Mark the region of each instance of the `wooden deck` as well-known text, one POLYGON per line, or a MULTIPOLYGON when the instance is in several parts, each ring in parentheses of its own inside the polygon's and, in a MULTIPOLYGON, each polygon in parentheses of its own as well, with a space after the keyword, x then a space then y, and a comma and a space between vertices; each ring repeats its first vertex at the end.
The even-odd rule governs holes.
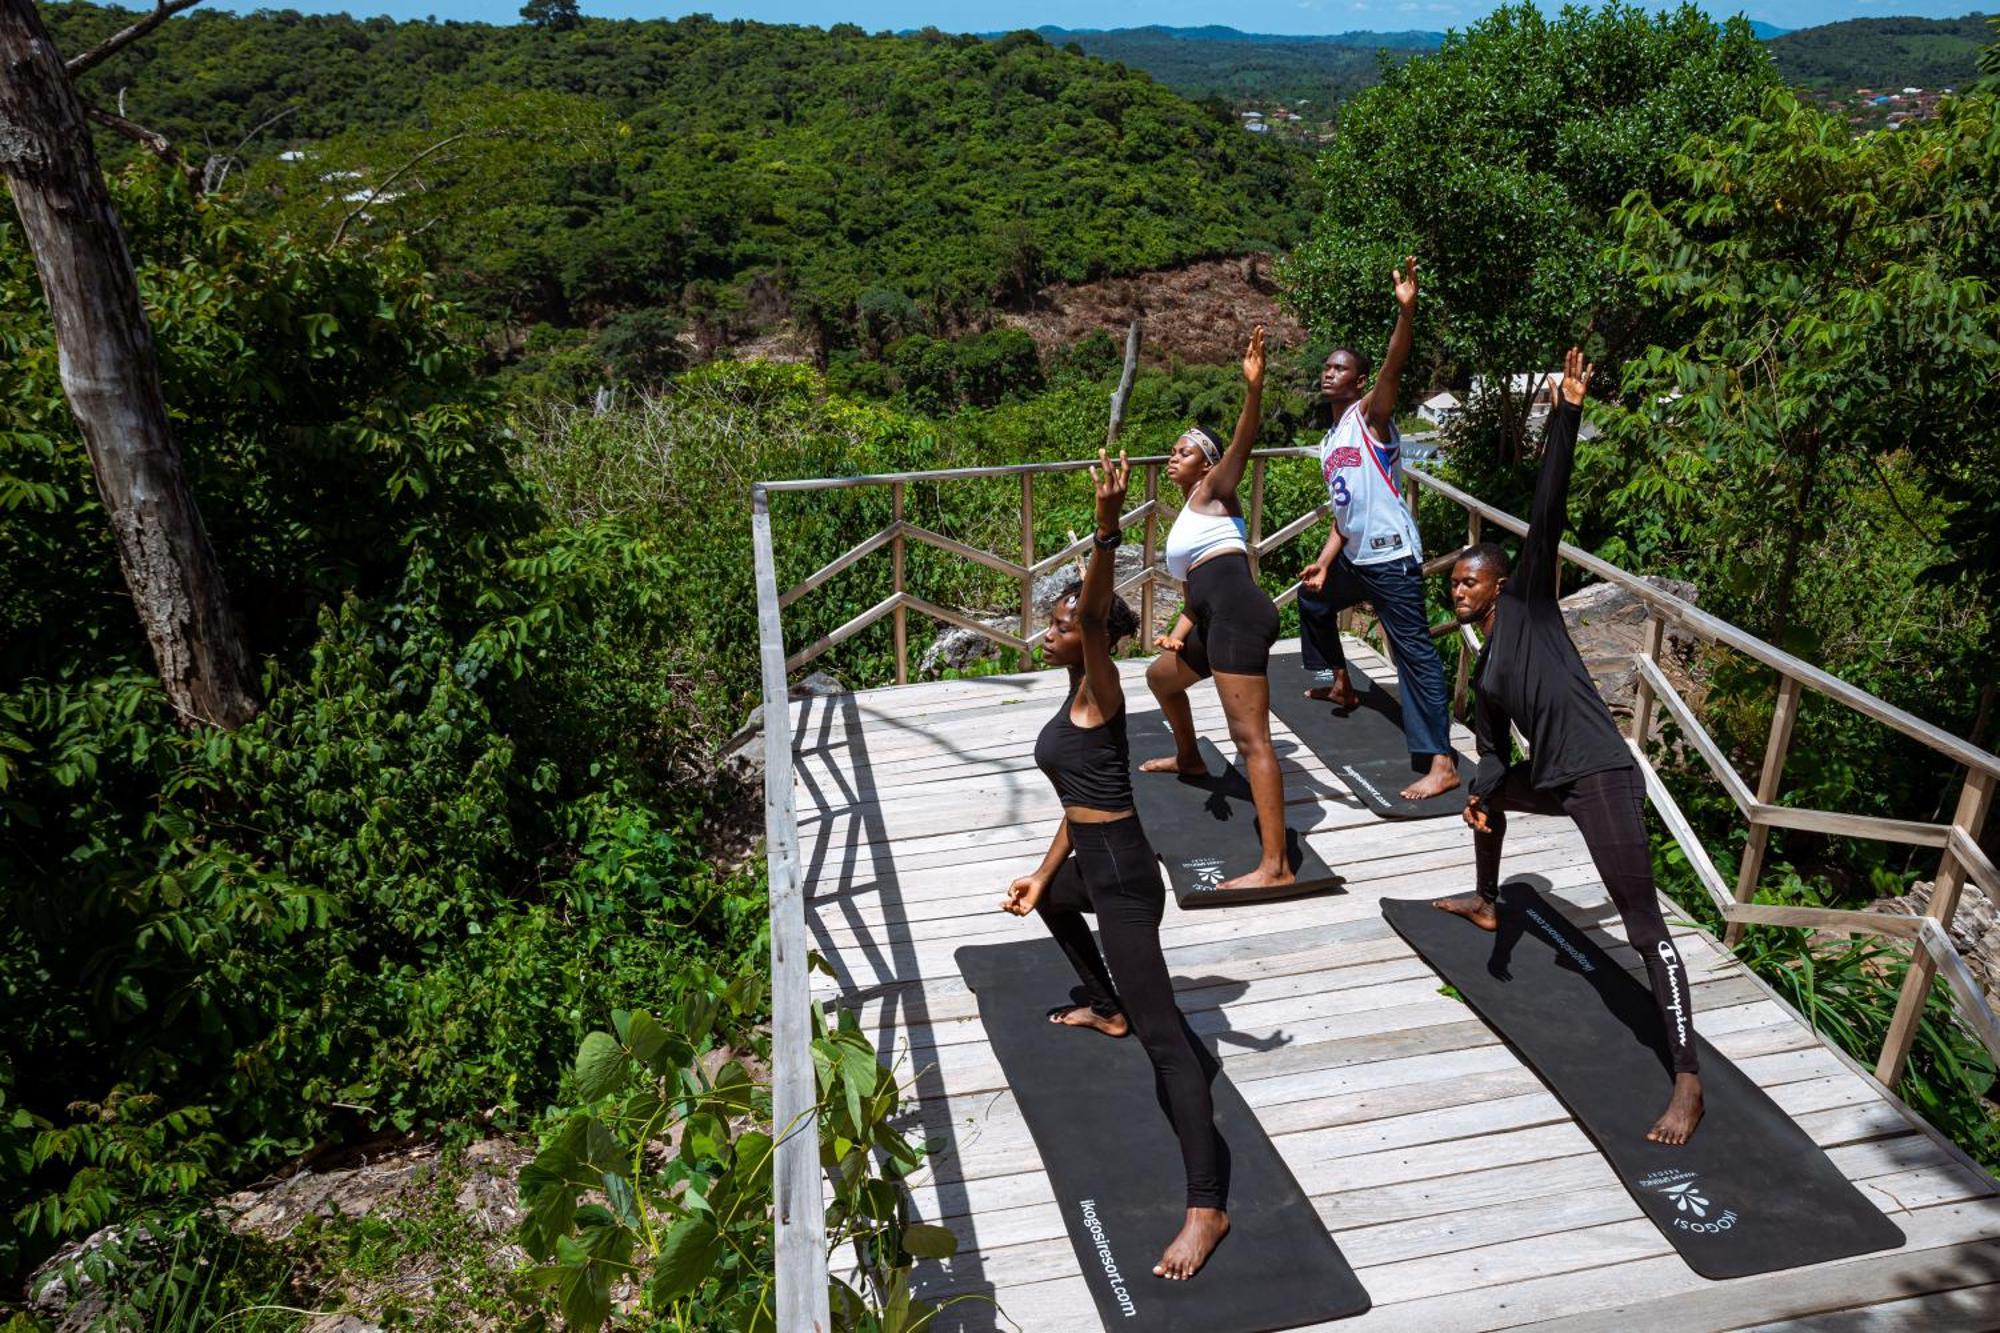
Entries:
MULTIPOLYGON (((1463 1006, 1381 920, 1376 900, 1470 887, 1472 842, 1460 821, 1379 822, 1279 725, 1276 735, 1291 802, 1318 807, 1304 825, 1315 848, 1346 877, 1345 893, 1265 906, 1182 914, 1169 897, 1162 935, 1183 1010, 1223 1060, 1374 1299, 1370 1314, 1323 1328, 1452 1330, 1508 1327, 1851 1330, 2000 1328, 2000 1186, 1826 1043, 1703 933, 1677 925, 1702 1033, 1770 1092, 1908 1235, 1904 1249, 1760 1278, 1710 1283, 1687 1269, 1541 1083, 1463 1006)), ((925 1293, 984 1297, 956 1304, 932 1327, 1070 1333, 1099 1325, 1040 1164, 951 955, 960 944, 1036 937, 1041 926, 997 911, 1003 887, 1044 851, 1060 811, 1030 756, 1035 735, 1061 695, 1059 672, 887 689, 794 702, 796 799, 812 944, 839 976, 814 978, 818 994, 860 1009, 865 1027, 914 1092, 913 1132, 944 1144, 914 1184, 917 1212, 959 1234, 959 1256, 921 1271, 925 1293)), ((1505 869, 1563 897, 1643 980, 1579 837, 1567 821, 1515 816, 1505 869)), ((1229 750, 1212 690, 1196 689, 1196 721, 1229 750)), ((1351 641, 1351 656, 1375 679, 1394 679, 1387 662, 1351 641)), ((1128 666, 1128 700, 1136 713, 1151 707, 1136 661, 1128 666)))

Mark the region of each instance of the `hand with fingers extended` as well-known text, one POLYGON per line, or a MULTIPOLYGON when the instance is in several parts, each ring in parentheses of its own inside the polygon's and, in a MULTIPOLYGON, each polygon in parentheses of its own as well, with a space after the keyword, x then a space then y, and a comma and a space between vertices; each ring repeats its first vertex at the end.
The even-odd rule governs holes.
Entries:
POLYGON ((1392 270, 1392 287, 1396 302, 1405 310, 1414 309, 1418 295, 1417 257, 1413 254, 1407 256, 1402 267, 1392 270))
POLYGON ((1322 592, 1330 572, 1329 565, 1316 561, 1299 570, 1298 580, 1305 591, 1316 595, 1322 592))
POLYGON ((1265 328, 1261 323, 1253 327, 1249 345, 1243 360, 1243 371, 1246 382, 1253 388, 1260 388, 1265 378, 1266 361, 1265 342, 1265 328))
POLYGON ((1170 632, 1156 635, 1154 645, 1158 651, 1178 653, 1184 649, 1186 639, 1170 632))
POLYGON ((1029 875, 1014 879, 1001 903, 1002 910, 1018 916, 1025 916, 1034 912, 1049 883, 1042 875, 1029 875))
POLYGON ((1107 450, 1100 449, 1098 462, 1089 468, 1095 495, 1096 530, 1099 536, 1107 539, 1121 531, 1122 505, 1128 490, 1130 467, 1125 451, 1121 450, 1115 464, 1110 461, 1107 450))
POLYGON ((1580 348, 1573 346, 1567 351, 1561 385, 1561 395, 1570 405, 1580 407, 1584 400, 1595 373, 1594 363, 1587 363, 1580 348))

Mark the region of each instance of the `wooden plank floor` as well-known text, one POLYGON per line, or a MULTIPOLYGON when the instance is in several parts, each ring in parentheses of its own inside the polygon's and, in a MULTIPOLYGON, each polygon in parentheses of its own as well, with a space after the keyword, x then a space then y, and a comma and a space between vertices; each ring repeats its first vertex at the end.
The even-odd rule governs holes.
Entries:
MULTIPOLYGON (((1841 1330, 2000 1328, 2000 1186, 1815 1034, 1728 954, 1669 911, 1692 980, 1699 1030, 1771 1093, 1909 1236, 1905 1249, 1773 1276, 1710 1283, 1687 1269, 1545 1088, 1385 925, 1376 899, 1470 888, 1472 841, 1460 821, 1379 822, 1280 724, 1275 733, 1295 822, 1347 882, 1343 894, 1233 910, 1181 913, 1170 898, 1161 933, 1183 1010, 1218 1053, 1374 1298, 1370 1314, 1326 1328, 1454 1330, 1516 1327, 1841 1330)), ((951 955, 963 943, 1038 938, 1040 925, 996 910, 1005 884, 1039 860, 1060 812, 1031 755, 1035 735, 1061 696, 1063 676, 1047 672, 881 690, 795 702, 796 791, 813 942, 838 978, 815 977, 819 994, 854 1008, 913 1093, 912 1131, 943 1144, 913 1186, 918 1213, 958 1233, 959 1256, 921 1271, 928 1295, 964 1295, 932 1327, 1070 1333, 1099 1324, 1038 1159, 951 955)), ((1564 898, 1628 967, 1644 978, 1572 824, 1515 815, 1504 868, 1564 898)), ((1211 688, 1195 691, 1196 722, 1229 749, 1211 688)), ((1394 678, 1385 660, 1350 640, 1352 659, 1376 679, 1394 678)), ((1152 707, 1137 661, 1126 665, 1130 708, 1152 707)))

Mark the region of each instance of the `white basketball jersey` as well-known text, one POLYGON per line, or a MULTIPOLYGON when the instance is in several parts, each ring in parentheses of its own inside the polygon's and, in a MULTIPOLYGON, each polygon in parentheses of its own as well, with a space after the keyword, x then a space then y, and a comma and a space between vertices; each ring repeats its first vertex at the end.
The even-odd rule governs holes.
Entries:
POLYGON ((1400 437, 1392 425, 1386 442, 1376 442, 1367 426, 1361 402, 1355 402, 1323 437, 1319 450, 1322 473, 1328 489, 1335 523, 1345 540, 1344 552, 1354 565, 1369 565, 1407 558, 1423 559, 1416 523, 1401 494, 1400 437))

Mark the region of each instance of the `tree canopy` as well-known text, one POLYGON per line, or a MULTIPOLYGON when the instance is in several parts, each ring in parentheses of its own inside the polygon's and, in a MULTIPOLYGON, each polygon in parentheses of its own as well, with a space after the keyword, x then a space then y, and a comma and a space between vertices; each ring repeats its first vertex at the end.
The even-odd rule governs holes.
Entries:
MULTIPOLYGON (((1553 19, 1526 5, 1501 9, 1447 41, 1437 53, 1398 66, 1347 105, 1340 134, 1319 163, 1317 190, 1322 206, 1311 235, 1282 268, 1289 296, 1307 322, 1347 341, 1379 344, 1388 334, 1388 273, 1405 253, 1416 252, 1426 267, 1419 351, 1468 373, 1502 375, 1539 367, 1558 338, 1578 336, 1616 296, 1617 275, 1601 254, 1609 211, 1630 191, 1663 185, 1670 153, 1692 133, 1718 130, 1752 108, 1778 75, 1745 21, 1717 25, 1690 5, 1659 16, 1616 4, 1597 11, 1567 9, 1553 19)), ((1598 332, 1617 337, 1623 332, 1608 322, 1598 332)))

